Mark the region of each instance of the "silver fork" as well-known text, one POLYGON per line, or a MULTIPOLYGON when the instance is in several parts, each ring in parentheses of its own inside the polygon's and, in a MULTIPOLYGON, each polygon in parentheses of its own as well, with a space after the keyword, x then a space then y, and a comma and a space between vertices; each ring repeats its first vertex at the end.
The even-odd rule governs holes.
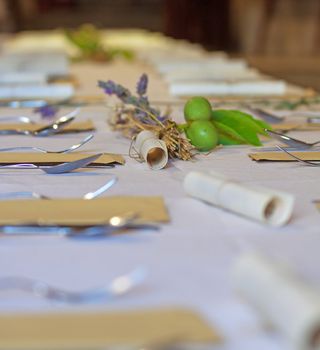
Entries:
POLYGON ((302 159, 293 154, 284 148, 280 146, 277 145, 276 147, 281 150, 288 154, 291 157, 301 163, 306 164, 310 166, 319 167, 320 165, 320 163, 316 163, 311 161, 305 160, 302 159))
POLYGON ((19 150, 32 150, 37 151, 43 153, 68 153, 73 151, 81 147, 92 139, 95 135, 91 134, 78 143, 64 149, 55 151, 49 150, 44 149, 39 147, 32 147, 24 146, 18 147, 0 148, 0 152, 7 152, 19 150))
POLYGON ((126 274, 118 276, 111 280, 107 285, 86 290, 80 291, 71 291, 52 286, 44 281, 26 277, 24 276, 16 276, 0 277, 0 290, 18 290, 30 293, 37 297, 41 297, 52 301, 74 303, 78 303, 94 301, 104 299, 110 299, 114 297, 124 295, 139 285, 145 280, 147 273, 146 267, 138 267, 126 274))
POLYGON ((40 166, 35 164, 29 163, 25 163, 6 165, 0 166, 0 169, 39 169, 43 171, 48 174, 56 174, 67 173, 72 171, 86 166, 93 162, 97 159, 103 154, 101 152, 100 154, 96 154, 91 156, 74 161, 60 164, 52 166, 40 166))
POLYGON ((28 130, 0 130, 0 135, 21 135, 42 136, 47 136, 55 134, 59 132, 74 120, 75 116, 80 112, 80 108, 76 108, 75 110, 63 116, 56 120, 51 124, 48 125, 32 131, 28 130))
MULTIPOLYGON (((19 198, 26 198, 45 199, 53 199, 49 197, 36 192, 26 191, 16 191, 18 192, 14 192, 0 193, 0 200, 3 200, 19 198)), ((82 196, 83 199, 89 200, 93 199, 97 197, 108 190, 110 188, 118 181, 118 176, 114 176, 103 185, 96 190, 92 192, 89 192, 82 196)))
POLYGON ((318 141, 311 143, 305 142, 283 134, 273 131, 266 129, 265 128, 265 132, 271 137, 277 140, 282 142, 287 145, 294 148, 301 149, 309 149, 318 144, 320 144, 320 141, 318 141))

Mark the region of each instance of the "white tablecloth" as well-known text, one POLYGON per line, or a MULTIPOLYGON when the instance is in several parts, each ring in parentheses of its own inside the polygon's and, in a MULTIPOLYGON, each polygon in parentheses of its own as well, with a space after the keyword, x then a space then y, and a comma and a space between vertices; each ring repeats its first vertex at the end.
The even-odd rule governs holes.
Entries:
MULTIPOLYGON (((225 340, 222 349, 260 349, 287 349, 285 342, 279 335, 265 328, 256 311, 240 299, 232 287, 231 268, 239 255, 248 250, 257 249, 273 257, 284 259, 305 277, 315 283, 320 282, 319 261, 320 225, 320 214, 311 200, 320 199, 319 169, 295 163, 257 163, 249 159, 247 154, 250 147, 241 146, 220 149, 207 156, 197 156, 196 160, 187 162, 179 161, 172 162, 168 168, 160 171, 153 171, 125 155, 126 165, 108 169, 97 169, 62 175, 47 175, 38 170, 21 171, 0 169, 0 191, 33 190, 52 197, 79 196, 102 185, 112 173, 119 177, 118 183, 104 195, 160 195, 164 197, 171 219, 170 224, 163 225, 161 232, 143 231, 94 241, 76 241, 59 237, 1 237, 0 252, 0 276, 23 275, 43 280, 66 289, 83 289, 102 284, 114 276, 126 272, 139 265, 147 266, 150 274, 143 285, 125 296, 105 303, 78 306, 58 305, 39 298, 17 292, 0 292, 0 311, 47 311, 73 309, 90 309, 105 310, 143 307, 179 305, 193 308, 198 311, 221 332, 225 340), (292 219, 286 227, 280 228, 267 227, 187 197, 182 189, 182 178, 190 170, 214 170, 239 181, 261 185, 293 193, 296 197, 296 203, 292 219)), ((79 95, 102 94, 96 86, 96 79, 112 79, 133 88, 137 79, 143 71, 149 72, 150 81, 150 97, 155 100, 165 100, 169 98, 165 85, 157 75, 141 64, 116 63, 112 65, 75 65, 73 71, 80 79, 79 95)), ((93 140, 83 147, 81 151, 96 152, 115 152, 127 155, 130 141, 110 130, 106 122, 110 112, 105 106, 89 106, 82 109, 78 120, 92 118, 98 129, 93 140)), ((0 136, 0 146, 31 145, 56 149, 71 145, 82 138, 81 134, 59 135, 48 138, 35 138, 24 136, 0 136)), ((305 139, 316 140, 320 134, 315 132, 297 132, 291 134, 305 139)), ((30 110, 2 110, 1 115, 21 113, 32 115, 30 110)), ((173 115, 178 120, 182 120, 182 105, 174 109, 173 115)))

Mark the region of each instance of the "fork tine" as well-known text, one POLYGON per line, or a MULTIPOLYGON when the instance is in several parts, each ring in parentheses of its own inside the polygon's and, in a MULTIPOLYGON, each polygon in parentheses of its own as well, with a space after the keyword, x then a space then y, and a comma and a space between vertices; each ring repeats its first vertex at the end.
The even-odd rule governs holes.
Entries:
POLYGON ((298 157, 285 149, 278 145, 276 147, 281 150, 288 154, 291 157, 299 162, 303 164, 308 164, 306 165, 312 166, 319 167, 320 165, 319 163, 312 162, 310 161, 304 160, 298 157))

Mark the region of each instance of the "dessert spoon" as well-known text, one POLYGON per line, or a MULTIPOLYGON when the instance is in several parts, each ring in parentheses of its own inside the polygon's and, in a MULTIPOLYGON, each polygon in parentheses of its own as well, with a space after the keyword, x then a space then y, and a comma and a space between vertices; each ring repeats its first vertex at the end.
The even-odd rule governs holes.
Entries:
POLYGON ((31 163, 23 163, 6 165, 0 166, 0 169, 39 169, 43 171, 48 174, 56 174, 67 173, 80 168, 84 167, 93 162, 97 159, 103 154, 101 153, 97 154, 84 158, 73 161, 60 164, 51 166, 41 166, 31 163))
MULTIPOLYGON (((0 200, 3 200, 19 198, 26 198, 45 199, 53 199, 47 196, 36 192, 26 191, 18 191, 16 192, 12 192, 0 193, 0 200)), ((108 190, 110 188, 116 183, 118 179, 117 176, 114 176, 103 185, 96 190, 92 192, 89 192, 82 196, 83 199, 89 200, 93 199, 97 197, 108 190)))
POLYGON ((12 122, 16 121, 20 122, 24 124, 35 124, 37 123, 28 117, 26 116, 11 116, 9 117, 2 117, 0 118, 0 122, 12 122))
POLYGON ((137 267, 128 273, 123 275, 118 276, 112 279, 107 285, 91 289, 80 291, 73 291, 67 290, 53 286, 44 281, 22 276, 9 276, 0 278, 0 290, 18 290, 33 294, 35 296, 59 302, 77 303, 84 302, 88 302, 100 299, 108 299, 125 294, 135 287, 142 283, 146 277, 146 269, 143 267, 137 267))
POLYGON ((24 146, 18 147, 0 148, 0 152, 6 152, 22 150, 32 150, 37 151, 43 153, 69 153, 81 147, 92 139, 95 135, 91 134, 78 143, 64 149, 54 151, 52 150, 48 150, 38 147, 24 146))
POLYGON ((21 129, 13 130, 0 130, 0 135, 20 135, 43 136, 49 136, 58 133, 70 123, 74 120, 75 116, 80 112, 80 108, 76 108, 76 109, 69 113, 59 118, 52 123, 48 125, 35 130, 25 130, 21 129))

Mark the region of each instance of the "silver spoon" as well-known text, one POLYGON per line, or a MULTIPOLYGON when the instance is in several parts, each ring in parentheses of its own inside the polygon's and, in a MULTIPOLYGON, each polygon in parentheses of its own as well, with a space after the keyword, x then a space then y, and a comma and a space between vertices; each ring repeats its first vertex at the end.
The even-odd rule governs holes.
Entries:
POLYGON ((101 238, 106 237, 119 230, 130 229, 137 229, 141 230, 145 229, 152 230, 160 230, 160 226, 148 223, 139 223, 135 221, 138 217, 137 213, 128 213, 121 215, 116 215, 112 217, 105 223, 92 226, 79 226, 35 225, 34 224, 28 225, 8 225, 0 226, 0 231, 2 235, 9 236, 32 236, 36 235, 47 236, 61 236, 71 238, 87 239, 90 238, 101 238))
POLYGON ((26 116, 10 116, 8 117, 2 117, 0 118, 0 122, 8 122, 17 121, 26 124, 35 124, 37 123, 28 117, 26 116))
POLYGON ((55 151, 51 150, 47 150, 39 147, 32 147, 24 146, 18 147, 0 148, 0 152, 7 152, 21 150, 32 150, 37 151, 43 153, 69 153, 81 147, 92 139, 95 136, 92 134, 90 134, 81 141, 80 142, 69 147, 64 149, 55 151))
POLYGON ((111 217, 105 225, 98 225, 86 228, 80 227, 79 228, 75 227, 70 231, 66 233, 66 236, 75 238, 79 237, 84 238, 95 237, 103 235, 109 234, 117 230, 123 229, 127 227, 135 221, 138 217, 137 213, 129 213, 122 215, 118 215, 111 217))
POLYGON ((21 135, 42 136, 47 136, 55 134, 59 132, 74 120, 75 116, 80 112, 80 108, 76 108, 75 110, 59 118, 51 124, 48 125, 32 131, 28 130, 0 130, 0 135, 21 135))
POLYGON ((271 137, 279 141, 280 141, 289 146, 292 147, 299 149, 308 149, 318 144, 320 144, 320 141, 318 141, 311 143, 305 142, 288 136, 277 132, 266 129, 265 128, 265 132, 271 137))
POLYGON ((100 154, 96 154, 91 156, 74 161, 60 164, 52 166, 41 166, 34 164, 30 163, 26 163, 7 165, 0 166, 0 169, 6 168, 7 169, 39 169, 43 171, 48 174, 58 174, 70 172, 77 169, 84 167, 89 164, 93 162, 97 159, 103 154, 101 152, 100 154))
MULTIPOLYGON (((19 198, 26 198, 45 199, 53 199, 49 197, 36 192, 24 191, 16 191, 18 192, 14 192, 0 193, 0 200, 14 199, 19 198)), ((95 198, 105 192, 115 184, 118 180, 117 176, 113 176, 110 180, 106 181, 108 182, 96 190, 92 192, 89 192, 82 196, 83 199, 90 200, 95 198)))
POLYGON ((305 160, 302 159, 291 153, 284 148, 283 148, 280 146, 275 146, 279 149, 283 151, 289 155, 291 157, 301 163, 306 164, 310 166, 319 167, 320 165, 320 163, 316 163, 311 161, 305 160))
POLYGON ((111 280, 108 285, 82 291, 70 291, 52 286, 43 281, 23 276, 16 276, 0 277, 0 290, 18 290, 33 294, 35 296, 44 298, 50 300, 61 302, 77 303, 94 301, 100 299, 109 299, 113 297, 122 295, 127 293, 135 287, 141 284, 145 280, 147 273, 146 269, 143 267, 138 267, 126 274, 118 276, 111 280))

